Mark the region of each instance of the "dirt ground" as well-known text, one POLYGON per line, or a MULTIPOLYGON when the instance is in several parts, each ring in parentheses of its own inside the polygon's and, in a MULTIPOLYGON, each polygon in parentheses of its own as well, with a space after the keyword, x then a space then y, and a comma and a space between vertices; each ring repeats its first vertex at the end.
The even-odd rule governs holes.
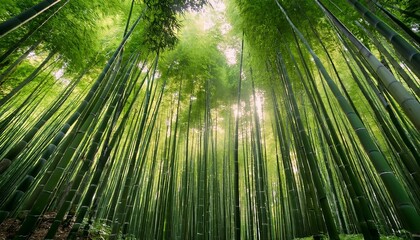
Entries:
MULTIPOLYGON (((47 233, 49 228, 54 220, 56 213, 54 212, 50 212, 43 215, 38 226, 33 233, 29 237, 30 240, 39 240, 43 239, 47 233)), ((18 231, 22 221, 15 219, 6 219, 0 226, 0 240, 13 239, 18 231)), ((59 240, 66 239, 72 227, 72 223, 71 223, 64 226, 60 226, 58 229, 54 239, 59 240)))

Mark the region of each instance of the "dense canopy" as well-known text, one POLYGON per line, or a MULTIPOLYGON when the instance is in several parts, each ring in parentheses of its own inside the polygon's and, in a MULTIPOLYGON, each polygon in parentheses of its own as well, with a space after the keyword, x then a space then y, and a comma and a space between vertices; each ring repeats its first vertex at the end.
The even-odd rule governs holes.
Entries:
POLYGON ((378 239, 388 236, 405 239, 420 238, 420 2, 416 0, 161 0, 109 0, 99 1, 77 0, 2 0, 0 8, 0 239, 291 239, 307 237, 337 239, 353 238, 378 239))

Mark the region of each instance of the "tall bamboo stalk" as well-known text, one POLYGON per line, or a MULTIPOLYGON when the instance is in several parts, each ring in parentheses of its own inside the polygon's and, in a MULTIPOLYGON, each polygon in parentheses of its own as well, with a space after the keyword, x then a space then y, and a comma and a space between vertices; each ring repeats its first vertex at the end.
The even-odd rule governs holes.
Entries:
POLYGON ((399 52, 407 62, 413 72, 420 78, 420 52, 415 48, 406 40, 369 10, 357 0, 347 0, 365 19, 367 21, 381 34, 389 41, 392 43, 397 52, 399 52))
MULTIPOLYGON (((327 9, 318 1, 316 1, 324 12, 335 26, 339 29, 341 33, 345 35, 356 47, 359 51, 365 58, 378 75, 382 82, 382 83, 394 98, 400 105, 411 121, 418 130, 420 130, 420 104, 415 97, 406 90, 401 84, 392 74, 371 52, 357 39, 352 35, 350 31, 346 29, 344 25, 327 9)), ((418 54, 419 60, 420 62, 420 54, 418 54)))
POLYGON ((43 0, 43 1, 39 3, 25 11, 24 11, 18 15, 11 18, 1 23, 0 24, 0 38, 24 24, 50 8, 61 1, 62 0, 43 0))
POLYGON ((317 66, 331 90, 334 94, 342 109, 345 113, 349 121, 356 133, 365 150, 375 167, 377 172, 380 176, 393 200, 396 208, 402 219, 404 226, 410 231, 414 233, 420 233, 420 217, 415 208, 406 191, 401 184, 392 171, 383 154, 378 148, 360 119, 355 113, 336 85, 332 80, 322 63, 316 54, 314 53, 309 44, 300 32, 294 25, 287 15, 283 8, 281 7, 280 3, 276 1, 280 9, 281 9, 290 25, 303 43, 313 58, 317 66))

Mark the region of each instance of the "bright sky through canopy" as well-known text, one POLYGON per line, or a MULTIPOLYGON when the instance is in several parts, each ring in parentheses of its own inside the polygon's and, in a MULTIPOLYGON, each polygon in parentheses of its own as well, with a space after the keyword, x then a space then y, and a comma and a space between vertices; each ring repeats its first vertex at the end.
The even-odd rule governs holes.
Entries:
MULTIPOLYGON (((219 26, 219 30, 223 36, 228 37, 228 34, 232 28, 231 24, 227 20, 225 16, 226 12, 226 6, 223 0, 210 0, 208 5, 201 11, 197 13, 201 19, 200 23, 203 31, 208 31, 217 26, 219 26)), ((233 65, 237 63, 237 54, 239 51, 239 47, 230 45, 226 44, 219 44, 218 49, 224 54, 228 64, 233 65)))

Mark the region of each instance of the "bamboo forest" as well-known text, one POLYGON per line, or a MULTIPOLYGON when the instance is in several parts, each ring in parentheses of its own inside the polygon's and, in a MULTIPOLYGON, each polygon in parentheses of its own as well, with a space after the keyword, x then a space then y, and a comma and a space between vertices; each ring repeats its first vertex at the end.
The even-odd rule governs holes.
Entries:
POLYGON ((420 0, 76 0, 0 0, 0 239, 137 239, 141 240, 296 239, 420 239, 420 0))

